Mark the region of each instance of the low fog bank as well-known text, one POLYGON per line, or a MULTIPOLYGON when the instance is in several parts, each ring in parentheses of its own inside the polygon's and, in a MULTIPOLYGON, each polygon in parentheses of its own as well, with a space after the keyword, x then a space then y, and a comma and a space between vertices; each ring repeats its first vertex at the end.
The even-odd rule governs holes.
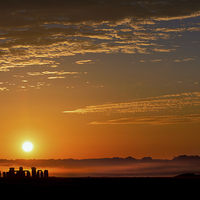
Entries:
POLYGON ((49 169, 50 176, 67 177, 84 177, 88 176, 99 177, 107 177, 105 176, 114 177, 152 177, 158 177, 175 176, 179 174, 186 173, 191 173, 200 174, 200 156, 195 156, 179 155, 181 156, 175 157, 171 160, 161 159, 153 159, 150 157, 145 157, 141 159, 136 159, 132 157, 122 158, 116 157, 112 158, 90 159, 81 159, 83 160, 75 159, 30 159, 32 160, 18 159, 14 160, 0 159, 0 170, 8 171, 9 167, 13 167, 17 168, 22 165, 25 169, 29 169, 33 166, 39 169, 49 169))

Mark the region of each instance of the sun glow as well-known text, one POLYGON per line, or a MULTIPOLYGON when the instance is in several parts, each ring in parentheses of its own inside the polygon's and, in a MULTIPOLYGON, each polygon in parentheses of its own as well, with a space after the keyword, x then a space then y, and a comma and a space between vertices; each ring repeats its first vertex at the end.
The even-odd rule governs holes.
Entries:
POLYGON ((26 152, 30 152, 33 148, 33 144, 32 143, 27 141, 28 142, 24 142, 22 146, 22 149, 26 152))

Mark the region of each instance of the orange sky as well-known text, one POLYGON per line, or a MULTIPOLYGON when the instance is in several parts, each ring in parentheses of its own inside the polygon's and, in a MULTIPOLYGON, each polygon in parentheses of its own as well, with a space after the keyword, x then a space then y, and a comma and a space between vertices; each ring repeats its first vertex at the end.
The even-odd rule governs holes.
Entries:
POLYGON ((1 129, 0 140, 0 158, 11 159, 44 159, 73 158, 82 159, 86 158, 123 157, 132 156, 138 159, 148 155, 154 158, 170 159, 180 154, 195 155, 200 155, 199 142, 200 118, 199 37, 200 26, 199 19, 200 3, 193 1, 141 1, 95 1, 91 2, 87 1, 51 1, 47 5, 33 0, 22 4, 17 1, 11 8, 9 2, 2 4, 0 9, 4 16, 0 21, 0 114, 0 125, 1 129), (24 152, 21 147, 24 141, 30 141, 35 146, 31 152, 24 152))

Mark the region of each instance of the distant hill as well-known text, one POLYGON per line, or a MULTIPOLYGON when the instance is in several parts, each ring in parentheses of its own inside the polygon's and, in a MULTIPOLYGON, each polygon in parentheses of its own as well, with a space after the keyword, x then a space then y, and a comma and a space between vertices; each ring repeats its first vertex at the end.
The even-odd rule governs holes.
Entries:
POLYGON ((186 162, 191 161, 196 161, 200 162, 200 156, 196 155, 189 155, 191 156, 185 155, 180 155, 178 156, 173 158, 172 161, 188 161, 186 162))
POLYGON ((181 174, 174 177, 181 178, 188 178, 186 177, 190 178, 191 176, 191 178, 198 177, 199 179, 200 175, 197 175, 193 173, 184 173, 186 174, 181 174))

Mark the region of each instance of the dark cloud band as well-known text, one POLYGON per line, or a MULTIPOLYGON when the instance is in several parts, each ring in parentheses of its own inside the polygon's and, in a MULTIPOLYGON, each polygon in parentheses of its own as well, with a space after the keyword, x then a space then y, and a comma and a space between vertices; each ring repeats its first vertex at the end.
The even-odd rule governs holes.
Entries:
POLYGON ((15 1, 9 0, 7 1, 1 1, 1 5, 0 9, 1 13, 0 27, 18 27, 34 25, 57 22, 64 23, 75 23, 87 21, 93 21, 97 22, 108 21, 116 21, 131 17, 132 18, 149 18, 172 17, 177 17, 181 16, 190 15, 199 11, 200 9, 200 2, 195 0, 188 0, 184 1, 180 0, 167 0, 163 1, 153 0, 107 0, 103 1, 95 0, 85 0, 87 1, 77 0, 73 1, 67 0, 56 0, 58 1, 51 0, 45 1, 47 0, 40 1, 36 0, 26 1, 17 0, 15 1))

